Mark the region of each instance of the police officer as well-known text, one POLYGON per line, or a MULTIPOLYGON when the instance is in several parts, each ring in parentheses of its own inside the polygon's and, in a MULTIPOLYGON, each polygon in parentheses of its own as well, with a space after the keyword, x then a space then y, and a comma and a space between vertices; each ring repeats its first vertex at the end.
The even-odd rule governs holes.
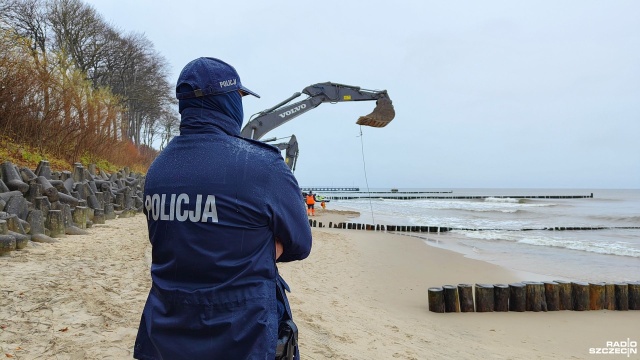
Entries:
POLYGON ((291 320, 291 312, 284 291, 287 286, 277 272, 276 262, 302 260, 310 254, 312 240, 308 219, 299 200, 300 190, 297 182, 276 148, 261 142, 240 137, 243 114, 242 97, 246 95, 260 96, 243 86, 235 69, 219 59, 202 57, 189 62, 180 73, 176 88, 181 117, 180 132, 159 155, 150 167, 145 180, 144 205, 152 251, 151 277, 152 286, 143 311, 134 349, 134 357, 138 359, 275 359, 278 342, 279 323, 291 320))

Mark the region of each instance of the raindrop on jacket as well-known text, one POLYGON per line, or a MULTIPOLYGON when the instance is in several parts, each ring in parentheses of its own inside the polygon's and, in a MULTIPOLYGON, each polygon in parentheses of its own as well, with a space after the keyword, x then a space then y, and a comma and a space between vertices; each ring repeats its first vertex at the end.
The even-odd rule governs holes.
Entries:
POLYGON ((276 287, 287 287, 277 273, 275 257, 275 237, 283 243, 284 251, 278 261, 292 261, 307 258, 311 248, 311 234, 305 207, 300 201, 300 190, 296 180, 276 148, 257 141, 241 138, 242 100, 238 92, 180 100, 181 134, 173 139, 149 168, 145 181, 144 206, 152 249, 151 277, 152 287, 143 311, 133 356, 140 359, 274 359, 278 332, 278 318, 290 310, 287 303, 277 303, 276 287))

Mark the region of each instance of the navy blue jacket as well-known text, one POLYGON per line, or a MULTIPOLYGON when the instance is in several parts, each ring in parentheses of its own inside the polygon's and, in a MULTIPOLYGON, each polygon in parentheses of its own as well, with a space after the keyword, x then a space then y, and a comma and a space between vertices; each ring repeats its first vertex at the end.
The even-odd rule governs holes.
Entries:
POLYGON ((297 182, 276 148, 257 141, 241 138, 242 108, 240 95, 233 93, 180 101, 181 121, 181 135, 174 138, 151 165, 146 176, 144 195, 144 211, 147 216, 149 235, 152 246, 152 287, 144 308, 134 350, 134 357, 140 359, 274 359, 278 329, 278 321, 284 306, 288 311, 288 304, 277 304, 276 287, 279 281, 275 258, 275 239, 279 238, 285 250, 278 261, 302 260, 309 255, 312 241, 308 220, 297 182))

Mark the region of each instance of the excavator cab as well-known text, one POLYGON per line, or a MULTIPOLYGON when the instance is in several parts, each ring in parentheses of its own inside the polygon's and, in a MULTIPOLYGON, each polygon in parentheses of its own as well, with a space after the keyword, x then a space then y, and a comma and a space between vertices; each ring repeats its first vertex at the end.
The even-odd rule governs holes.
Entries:
POLYGON ((376 106, 373 111, 369 114, 364 116, 360 116, 356 123, 356 124, 379 128, 384 127, 388 124, 394 119, 395 115, 395 111, 391 100, 387 97, 382 97, 376 100, 376 106))

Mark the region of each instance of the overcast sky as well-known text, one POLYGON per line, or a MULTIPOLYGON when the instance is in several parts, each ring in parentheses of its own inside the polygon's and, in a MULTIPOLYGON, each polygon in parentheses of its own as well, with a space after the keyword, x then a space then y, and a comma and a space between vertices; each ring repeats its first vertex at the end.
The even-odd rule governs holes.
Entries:
POLYGON ((236 67, 244 85, 261 95, 260 99, 245 97, 245 124, 251 115, 271 107, 309 85, 328 81, 377 90, 386 89, 395 106, 396 117, 386 128, 359 127, 354 121, 373 110, 375 102, 325 104, 269 132, 265 137, 297 135, 301 150, 295 174, 301 186, 342 186, 414 188, 640 188, 640 1, 537 0, 533 1, 381 1, 287 1, 87 0, 106 20, 124 33, 144 33, 170 64, 173 84, 185 63, 200 56, 218 57, 236 67))

